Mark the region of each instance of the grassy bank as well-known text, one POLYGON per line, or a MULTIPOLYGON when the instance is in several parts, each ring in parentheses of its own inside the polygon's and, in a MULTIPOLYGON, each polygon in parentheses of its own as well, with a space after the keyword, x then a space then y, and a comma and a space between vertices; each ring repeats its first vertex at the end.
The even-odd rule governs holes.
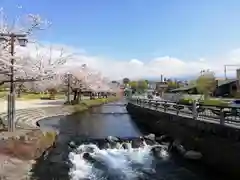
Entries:
MULTIPOLYGON (((16 93, 16 96, 17 100, 26 100, 24 101, 29 100, 44 99, 49 99, 50 95, 48 94, 32 93, 21 93, 21 96, 19 97, 18 98, 16 93)), ((7 97, 7 96, 9 92, 7 91, 0 91, 0 97, 1 99, 5 99, 6 101, 7 97)), ((55 99, 63 99, 65 98, 65 94, 59 94, 61 93, 57 94, 56 93, 55 99)))
POLYGON ((95 99, 89 100, 91 99, 82 100, 79 104, 73 105, 69 105, 67 106, 72 106, 74 107, 74 111, 77 112, 81 112, 86 110, 92 107, 99 106, 103 104, 116 101, 120 99, 119 97, 111 96, 112 97, 104 98, 95 99))
MULTIPOLYGON (((30 93, 28 94, 22 94, 20 98, 16 98, 19 100, 28 100, 43 99, 49 99, 50 95, 48 94, 36 94, 30 93)), ((65 97, 65 95, 63 94, 56 94, 55 97, 55 99, 64 99, 65 97)))

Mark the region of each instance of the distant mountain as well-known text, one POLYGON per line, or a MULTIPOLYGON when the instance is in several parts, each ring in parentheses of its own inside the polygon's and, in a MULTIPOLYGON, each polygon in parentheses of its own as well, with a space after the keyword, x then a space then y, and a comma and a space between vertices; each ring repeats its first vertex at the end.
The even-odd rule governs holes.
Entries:
MULTIPOLYGON (((138 78, 131 79, 130 77, 131 82, 132 81, 146 80, 153 81, 161 81, 161 77, 160 76, 158 77, 154 77, 148 76, 150 77, 144 77, 136 79, 138 78)), ((192 80, 197 78, 197 75, 193 76, 189 76, 173 77, 165 77, 169 79, 174 79, 182 81, 186 80, 189 81, 187 80, 192 80)), ((234 76, 229 75, 228 74, 228 78, 237 78, 233 75, 234 76)), ((222 75, 220 76, 216 76, 216 78, 226 78, 222 75)), ((116 81, 122 83, 122 80, 118 80, 116 81)))
MULTIPOLYGON (((189 76, 185 77, 165 77, 168 79, 172 79, 181 80, 179 81, 188 80, 195 79, 198 77, 194 76, 189 76)), ((143 78, 141 79, 146 79, 150 81, 159 81, 162 79, 159 77, 145 77, 147 78, 143 78)))

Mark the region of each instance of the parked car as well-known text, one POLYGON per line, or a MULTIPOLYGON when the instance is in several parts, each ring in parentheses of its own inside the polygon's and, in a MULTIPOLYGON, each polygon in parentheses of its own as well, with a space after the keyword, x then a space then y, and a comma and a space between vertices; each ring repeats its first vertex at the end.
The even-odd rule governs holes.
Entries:
POLYGON ((234 107, 240 107, 240 99, 238 99, 231 101, 229 104, 229 106, 234 107))

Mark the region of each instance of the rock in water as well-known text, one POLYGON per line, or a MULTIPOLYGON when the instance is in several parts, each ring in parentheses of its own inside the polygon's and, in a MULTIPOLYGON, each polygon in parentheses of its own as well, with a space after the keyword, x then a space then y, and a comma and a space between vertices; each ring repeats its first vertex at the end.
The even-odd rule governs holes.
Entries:
POLYGON ((95 161, 95 160, 89 153, 85 152, 82 157, 84 157, 82 158, 92 163, 96 162, 95 161))
POLYGON ((195 160, 198 160, 202 158, 202 154, 201 153, 196 151, 190 150, 191 151, 187 151, 184 155, 184 158, 195 160))
POLYGON ((124 149, 130 149, 127 147, 129 147, 127 143, 123 143, 122 146, 124 149))
POLYGON ((152 141, 155 141, 155 134, 150 134, 146 136, 143 137, 146 139, 148 139, 152 141))
POLYGON ((118 142, 120 140, 116 137, 112 136, 108 136, 107 139, 109 142, 118 142))
POLYGON ((120 149, 121 148, 121 144, 118 142, 117 141, 115 148, 120 149))
POLYGON ((69 143, 68 144, 69 147, 74 149, 75 147, 76 149, 76 144, 72 141, 69 143))
POLYGON ((161 147, 156 146, 152 148, 151 147, 151 151, 153 155, 153 156, 158 157, 160 157, 161 149, 161 147))
POLYGON ((105 146, 106 150, 107 149, 111 148, 111 145, 107 142, 105 146))
POLYGON ((156 136, 155 140, 161 143, 172 143, 174 141, 173 138, 169 137, 171 136, 165 135, 161 135, 163 136, 157 137, 156 136))

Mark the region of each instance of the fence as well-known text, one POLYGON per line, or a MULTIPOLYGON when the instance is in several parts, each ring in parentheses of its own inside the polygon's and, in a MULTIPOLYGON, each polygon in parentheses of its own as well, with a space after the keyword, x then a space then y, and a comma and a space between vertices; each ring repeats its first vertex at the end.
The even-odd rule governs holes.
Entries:
POLYGON ((133 99, 129 99, 129 103, 145 108, 176 115, 185 117, 189 117, 195 120, 208 121, 206 122, 218 123, 222 125, 228 125, 240 128, 240 108, 238 107, 234 107, 212 106, 207 106, 194 102, 193 104, 187 105, 180 104, 167 101, 154 100, 135 98, 131 98, 133 99))

